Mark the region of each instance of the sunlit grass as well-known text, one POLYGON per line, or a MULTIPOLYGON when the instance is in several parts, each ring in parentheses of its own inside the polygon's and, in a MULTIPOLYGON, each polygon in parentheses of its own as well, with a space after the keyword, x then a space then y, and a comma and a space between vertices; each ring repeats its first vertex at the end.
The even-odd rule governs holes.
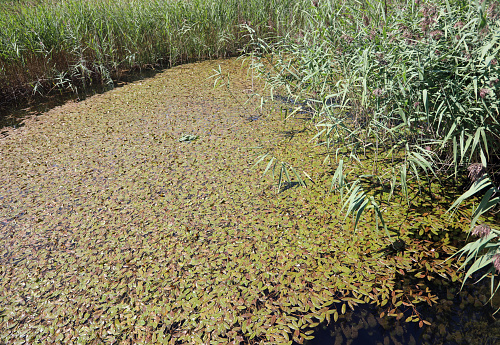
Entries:
POLYGON ((146 1, 123 0, 119 1, 90 1, 71 0, 67 1, 28 2, 30 6, 23 6, 24 2, 4 2, 0 17, 0 94, 4 100, 11 100, 32 94, 46 94, 55 89, 70 89, 77 92, 91 83, 112 85, 113 72, 119 69, 167 67, 186 61, 236 55, 245 50, 248 39, 242 25, 252 27, 258 37, 275 37, 298 29, 302 24, 302 5, 307 2, 287 0, 271 1, 254 0, 248 1, 207 1, 203 0, 183 1, 160 0, 146 1))

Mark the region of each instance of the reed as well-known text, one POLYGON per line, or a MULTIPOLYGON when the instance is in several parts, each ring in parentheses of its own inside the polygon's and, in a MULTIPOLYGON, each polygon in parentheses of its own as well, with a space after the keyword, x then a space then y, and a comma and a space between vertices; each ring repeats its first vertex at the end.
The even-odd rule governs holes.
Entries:
MULTIPOLYGON (((296 108, 297 112, 306 108, 311 112, 317 131, 314 142, 325 147, 326 155, 325 163, 331 164, 334 172, 330 190, 343 193, 346 220, 352 215, 354 229, 363 223, 363 215, 368 211, 372 212, 389 237, 401 237, 397 229, 387 229, 384 220, 392 210, 387 207, 389 200, 399 197, 402 208, 414 202, 410 195, 428 195, 432 199, 431 185, 451 177, 457 182, 469 173, 472 188, 452 206, 481 191, 485 195, 472 216, 471 230, 490 229, 480 240, 460 251, 472 265, 466 277, 486 266, 490 267, 489 273, 500 273, 500 243, 498 239, 498 223, 488 223, 485 216, 497 210, 500 203, 499 192, 494 181, 500 170, 500 70, 498 62, 500 47, 500 4, 496 1, 433 0, 411 2, 378 0, 346 1, 328 1, 314 1, 308 12, 309 30, 283 37, 278 43, 268 44, 256 41, 255 46, 265 53, 252 64, 266 77, 272 94, 278 90, 302 105, 296 108), (388 193, 376 194, 377 186, 383 186, 388 193), (363 175, 354 173, 363 167, 363 175)), ((269 151, 260 157, 269 164, 268 172, 288 166, 269 151)), ((492 280, 492 294, 500 288, 500 283, 494 288, 492 280)))
POLYGON ((260 37, 271 38, 297 30, 303 21, 300 6, 305 1, 279 0, 275 1, 203 0, 180 1, 164 0, 142 1, 127 0, 113 1, 92 1, 71 0, 67 1, 35 1, 26 6, 24 2, 4 1, 0 3, 0 97, 2 104, 36 94, 44 95, 52 91, 69 89, 77 93, 91 84, 113 85, 113 76, 116 71, 159 66, 171 66, 185 61, 235 55, 245 51, 248 40, 240 25, 250 25, 260 37))

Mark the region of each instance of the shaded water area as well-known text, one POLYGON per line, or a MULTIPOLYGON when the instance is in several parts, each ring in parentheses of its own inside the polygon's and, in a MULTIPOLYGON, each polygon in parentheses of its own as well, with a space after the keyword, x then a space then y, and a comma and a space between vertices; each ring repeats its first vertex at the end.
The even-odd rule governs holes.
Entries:
POLYGON ((120 71, 115 73, 112 86, 99 84, 95 85, 91 83, 85 88, 81 87, 76 91, 82 91, 76 93, 70 89, 54 91, 44 96, 34 95, 30 98, 23 98, 23 101, 15 102, 5 104, 0 104, 0 137, 8 133, 9 129, 16 129, 23 126, 27 118, 39 116, 58 106, 63 105, 68 102, 79 102, 95 95, 101 94, 115 88, 120 88, 129 83, 138 81, 153 77, 164 69, 156 69, 150 68, 148 69, 141 69, 120 71))
POLYGON ((469 286, 461 293, 453 264, 441 266, 441 257, 453 251, 467 226, 466 216, 460 214, 452 222, 446 214, 446 199, 411 209, 404 215, 387 213, 387 221, 406 241, 406 251, 385 255, 382 249, 390 243, 368 214, 355 234, 341 213, 337 195, 327 193, 334 166, 323 163, 323 150, 309 142, 316 129, 299 118, 283 121, 279 102, 260 109, 258 99, 248 99, 259 86, 235 59, 180 65, 157 75, 77 102, 68 102, 27 120, 24 126, 9 130, 0 141, 1 162, 0 169, 0 344, 23 343, 68 344, 155 343, 286 343, 293 338, 298 343, 315 334, 308 344, 498 344, 500 326, 491 316, 493 308, 482 306, 487 302, 485 286, 469 286), (277 160, 291 163, 309 186, 302 188, 292 176, 279 193, 270 177, 261 178, 269 159, 252 168, 260 154, 273 151, 277 160), (230 87, 213 88, 213 80, 208 78, 219 64, 229 76, 230 87), (403 322, 418 311, 431 326, 403 322), (391 309, 398 317, 379 317, 391 309))
POLYGON ((415 322, 405 322, 406 317, 412 314, 407 312, 401 317, 380 317, 381 309, 371 305, 363 305, 339 318, 338 322, 327 325, 321 325, 315 331, 315 339, 304 343, 309 345, 346 344, 354 345, 371 344, 424 344, 428 345, 441 344, 478 344, 500 344, 500 320, 494 315, 495 309, 490 307, 486 302, 489 295, 489 287, 485 283, 477 285, 467 285, 460 291, 458 284, 446 284, 438 288, 440 298, 437 303, 431 306, 424 304, 418 307, 420 314, 432 324, 421 327, 415 322))

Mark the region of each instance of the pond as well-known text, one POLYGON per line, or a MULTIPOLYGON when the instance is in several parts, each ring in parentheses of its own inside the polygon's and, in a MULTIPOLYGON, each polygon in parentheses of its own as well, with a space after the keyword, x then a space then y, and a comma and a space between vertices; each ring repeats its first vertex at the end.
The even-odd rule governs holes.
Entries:
POLYGON ((78 102, 71 101, 26 120, 24 127, 7 130, 0 142, 2 161, 0 168, 0 277, 0 342, 63 343, 164 343, 255 342, 284 343, 290 338, 304 342, 307 336, 318 336, 309 343, 382 343, 449 344, 480 340, 485 344, 498 341, 497 327, 485 302, 484 288, 469 288, 459 294, 455 262, 442 265, 442 259, 454 251, 467 229, 467 216, 461 212, 452 220, 445 213, 449 199, 411 205, 405 215, 387 213, 387 222, 405 242, 405 251, 389 254, 384 250, 392 241, 375 228, 374 218, 367 213, 356 233, 342 213, 338 195, 327 192, 337 162, 325 160, 321 147, 310 144, 316 129, 301 118, 284 120, 280 100, 260 106, 260 98, 250 96, 263 86, 242 68, 239 60, 218 60, 180 66, 78 102), (418 322, 402 322, 415 311, 432 324, 419 329, 418 322), (209 78, 220 65, 225 76, 221 87, 213 88, 214 80, 209 78), (401 314, 401 320, 379 318, 381 312, 401 314), (380 309, 369 308, 365 301, 385 306, 380 309), (332 322, 325 330, 320 324, 328 317, 332 322), (262 174, 273 171, 275 179, 262 174), (308 187, 300 187, 299 177, 308 187))

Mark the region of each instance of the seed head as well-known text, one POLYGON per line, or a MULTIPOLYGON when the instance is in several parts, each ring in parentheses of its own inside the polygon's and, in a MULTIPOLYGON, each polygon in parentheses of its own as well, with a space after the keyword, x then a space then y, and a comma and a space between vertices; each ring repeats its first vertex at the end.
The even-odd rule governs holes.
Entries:
POLYGON ((489 33, 489 26, 487 25, 479 31, 479 36, 484 36, 489 33))
POLYGON ((488 8, 487 11, 487 15, 488 19, 493 20, 497 19, 499 17, 499 13, 497 4, 496 2, 492 2, 488 8))
POLYGON ((421 28, 422 31, 425 32, 437 22, 437 7, 429 5, 425 5, 420 11, 421 12, 423 17, 420 24, 421 28))
POLYGON ((434 40, 439 40, 443 34, 443 32, 439 30, 435 30, 430 33, 431 38, 436 39, 434 40))
POLYGON ((363 23, 365 27, 368 27, 370 24, 370 19, 365 15, 363 18, 363 23))
POLYGON ((270 18, 268 21, 268 28, 272 30, 274 29, 274 24, 270 18))
POLYGON ((354 39, 348 35, 345 34, 341 36, 341 39, 345 41, 345 43, 350 44, 352 43, 354 39))
POLYGON ((437 7, 432 5, 426 4, 421 10, 422 15, 425 17, 431 16, 435 16, 437 13, 437 7))
POLYGON ((484 89, 480 89, 480 94, 479 92, 480 97, 484 99, 486 96, 486 95, 490 93, 490 90, 488 89, 482 88, 484 89))
POLYGON ((476 182, 479 178, 483 176, 485 172, 485 170, 484 166, 480 163, 473 163, 475 164, 471 164, 467 169, 469 172, 468 177, 470 178, 472 182, 476 182))
POLYGON ((474 235, 482 238, 486 237, 490 234, 491 230, 491 228, 489 225, 485 224, 480 224, 482 225, 477 225, 474 229, 472 233, 474 235))
POLYGON ((498 273, 500 273, 500 254, 496 254, 493 258, 492 261, 495 268, 498 273))
POLYGON ((411 31, 407 30, 405 30, 402 35, 405 39, 410 40, 413 38, 413 33, 411 31))
POLYGON ((432 23, 430 18, 425 18, 421 20, 420 26, 422 31, 425 32, 429 29, 429 27, 432 23))

